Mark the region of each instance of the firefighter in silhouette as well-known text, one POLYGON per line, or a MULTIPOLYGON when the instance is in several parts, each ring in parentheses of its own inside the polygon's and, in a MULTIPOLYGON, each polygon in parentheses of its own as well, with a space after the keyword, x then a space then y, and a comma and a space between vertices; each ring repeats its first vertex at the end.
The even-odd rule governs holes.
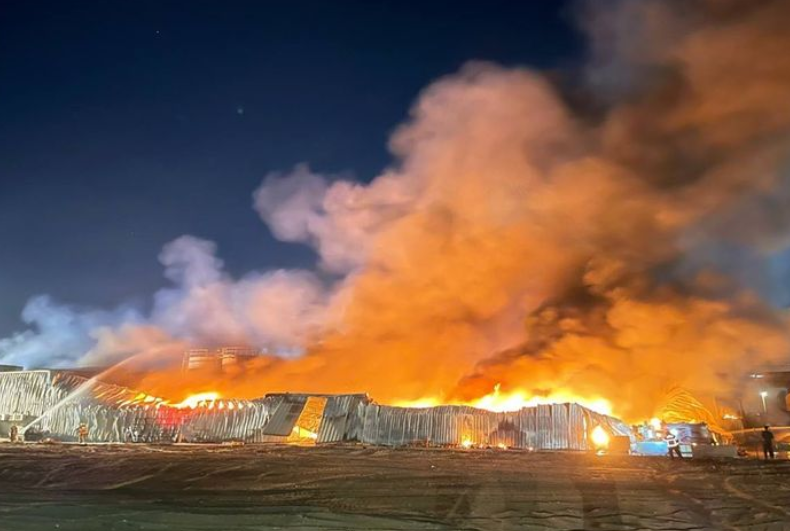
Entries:
POLYGON ((664 438, 667 444, 669 457, 674 459, 675 455, 682 459, 683 458, 682 454, 680 450, 680 442, 677 437, 674 433, 667 429, 666 434, 664 438))
POLYGON ((79 444, 85 444, 87 441, 89 432, 88 427, 85 423, 81 423, 77 429, 78 438, 79 444))
POLYGON ((774 434, 770 429, 769 425, 765 425, 763 431, 761 432, 763 445, 763 452, 765 460, 775 458, 774 443, 774 434))
POLYGON ((13 424, 10 428, 9 439, 10 437, 10 442, 13 443, 17 442, 18 438, 18 426, 14 425, 13 424))

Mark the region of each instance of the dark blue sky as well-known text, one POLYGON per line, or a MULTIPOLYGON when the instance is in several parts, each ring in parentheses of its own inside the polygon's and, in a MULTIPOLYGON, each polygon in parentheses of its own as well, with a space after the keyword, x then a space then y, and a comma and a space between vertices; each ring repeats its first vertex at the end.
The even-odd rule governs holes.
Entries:
POLYGON ((313 263, 310 250, 274 241, 251 207, 251 193, 268 171, 287 170, 302 160, 321 172, 350 171, 360 180, 370 180, 389 160, 385 143, 390 132, 404 117, 421 88, 473 58, 555 69, 576 60, 583 46, 565 1, 511 1, 207 2, 115 2, 3 0, 0 4, 0 337, 22 326, 18 315, 29 296, 45 293, 72 304, 109 306, 128 301, 145 304, 152 292, 166 283, 156 256, 163 244, 186 232, 216 241, 231 273, 313 263))

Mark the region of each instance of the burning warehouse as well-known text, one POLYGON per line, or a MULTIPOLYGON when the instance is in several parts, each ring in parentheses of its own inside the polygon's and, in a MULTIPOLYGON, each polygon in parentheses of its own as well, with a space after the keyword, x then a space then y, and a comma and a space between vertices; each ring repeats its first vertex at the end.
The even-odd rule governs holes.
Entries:
POLYGON ((418 10, 404 2, 326 2, 276 3, 163 2, 135 7, 47 1, 2 3, 25 6, 0 19, 1 108, 0 208, 0 440, 63 444, 0 444, 0 531, 12 529, 296 529, 790 529, 787 464, 767 461, 790 454, 790 0, 684 0, 436 3, 418 10), (760 454, 766 463, 733 458, 760 454))
POLYGON ((747 367, 786 364, 790 343, 786 302, 770 296, 785 292, 786 279, 767 275, 788 259, 790 114, 779 112, 790 98, 788 47, 788 2, 712 2, 650 2, 591 19, 592 61, 584 69, 596 82, 578 84, 531 69, 474 62, 426 87, 388 142, 393 155, 378 175, 359 180, 347 175, 323 174, 305 165, 266 174, 252 194, 255 212, 277 241, 306 245, 316 260, 289 269, 275 262, 241 273, 225 266, 217 243, 187 234, 165 243, 159 256, 168 283, 140 305, 85 311, 45 296, 32 298, 23 312, 28 328, 0 341, 0 362, 30 366, 138 364, 158 368, 171 356, 202 345, 273 346, 268 356, 194 351, 183 360, 193 386, 246 400, 204 400, 191 408, 171 371, 154 370, 141 381, 84 384, 75 376, 54 372, 3 375, 2 415, 27 418, 26 425, 66 436, 80 420, 91 424, 96 440, 121 440, 127 430, 150 437, 216 440, 290 437, 288 429, 319 440, 323 425, 313 421, 345 415, 348 431, 333 438, 385 444, 453 443, 489 444, 504 439, 518 447, 584 446, 586 433, 599 420, 591 402, 603 398, 617 406, 609 411, 628 421, 657 417, 669 389, 688 389, 708 406, 721 396, 731 405, 747 367), (477 401, 497 385, 524 397, 504 413, 477 401), (361 389, 377 401, 358 400, 345 411, 333 397, 361 389), (308 390, 319 394, 314 400, 265 396, 263 391, 308 390), (429 409, 393 409, 427 397, 429 409), (534 395, 556 404, 577 403, 588 409, 529 402, 534 395), (205 368, 218 373, 201 380, 205 368))
POLYGON ((211 394, 199 395, 181 403, 171 403, 144 393, 65 372, 38 370, 0 373, 0 436, 6 436, 13 423, 31 436, 48 437, 57 440, 73 440, 80 424, 90 426, 90 440, 97 442, 145 441, 150 442, 221 442, 230 441, 314 444, 349 442, 388 446, 420 445, 427 446, 503 447, 542 450, 589 450, 600 444, 592 440, 592 432, 597 429, 614 436, 629 436, 629 427, 619 420, 572 403, 539 405, 510 412, 496 412, 467 406, 401 407, 378 404, 365 394, 338 395, 270 394, 254 400, 220 399, 211 394))

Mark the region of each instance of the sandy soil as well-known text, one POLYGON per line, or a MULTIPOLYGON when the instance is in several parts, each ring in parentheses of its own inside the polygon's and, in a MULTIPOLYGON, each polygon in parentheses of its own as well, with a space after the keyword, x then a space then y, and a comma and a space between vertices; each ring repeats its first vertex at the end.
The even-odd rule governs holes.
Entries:
POLYGON ((327 530, 529 530, 533 529, 756 530, 790 530, 790 461, 764 462, 749 460, 672 462, 668 459, 560 453, 532 453, 519 451, 391 449, 351 447, 317 448, 279 447, 136 446, 10 445, 0 445, 0 530, 201 530, 222 531, 280 529, 327 530))

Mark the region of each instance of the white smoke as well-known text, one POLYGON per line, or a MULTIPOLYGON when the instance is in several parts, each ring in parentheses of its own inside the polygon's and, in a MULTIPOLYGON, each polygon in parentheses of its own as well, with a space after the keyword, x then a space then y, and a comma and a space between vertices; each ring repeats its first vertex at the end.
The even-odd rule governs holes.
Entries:
POLYGON ((321 259, 321 265, 330 272, 344 274, 359 268, 365 264, 371 244, 379 233, 411 208, 414 194, 405 181, 396 175, 386 173, 367 185, 335 178, 331 184, 327 178, 312 172, 306 165, 300 164, 289 174, 273 173, 266 177, 254 194, 254 205, 262 219, 270 228, 273 234, 284 241, 307 243, 314 247, 321 259))
POLYGON ((0 362, 29 367, 49 366, 53 367, 70 366, 81 363, 86 354, 94 347, 100 334, 107 330, 114 329, 125 324, 132 325, 143 322, 144 318, 135 308, 123 306, 111 311, 77 308, 57 303, 47 296, 37 296, 30 299, 23 310, 22 319, 31 328, 0 340, 0 362))
POLYGON ((29 329, 0 340, 0 362, 31 367, 43 366, 56 367, 111 363, 146 350, 166 345, 177 346, 176 350, 188 346, 251 345, 290 355, 300 352, 308 342, 318 334, 327 322, 329 289, 314 273, 304 270, 275 270, 262 273, 254 272, 235 280, 224 271, 222 260, 217 257, 215 243, 190 236, 183 236, 165 245, 159 257, 173 285, 154 294, 152 311, 147 317, 139 310, 125 305, 110 311, 79 309, 56 303, 46 296, 35 297, 26 305, 22 316, 29 329))
POLYGON ((319 331, 324 321, 329 291, 314 273, 304 270, 276 270, 263 273, 251 273, 239 279, 233 279, 223 269, 223 263, 216 255, 216 246, 211 242, 185 235, 166 245, 160 256, 168 277, 175 282, 176 286, 156 292, 150 322, 174 337, 196 344, 209 345, 235 344, 264 346, 291 351, 302 346, 319 331))

